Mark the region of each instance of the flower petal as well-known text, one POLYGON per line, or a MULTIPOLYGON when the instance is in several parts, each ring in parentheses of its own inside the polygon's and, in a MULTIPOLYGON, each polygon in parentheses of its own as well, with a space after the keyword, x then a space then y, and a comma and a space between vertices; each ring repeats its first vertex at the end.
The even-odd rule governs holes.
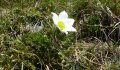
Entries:
POLYGON ((59 20, 63 19, 68 18, 68 13, 67 15, 66 11, 62 11, 59 15, 59 20))
POLYGON ((74 19, 69 19, 71 18, 64 20, 65 24, 68 26, 72 26, 74 22, 74 19))
POLYGON ((71 27, 71 31, 76 32, 78 31, 73 27, 71 27))
POLYGON ((65 33, 67 36, 68 32, 63 30, 62 30, 61 32, 65 33))
POLYGON ((65 34, 67 35, 68 33, 66 30, 65 34))
POLYGON ((64 30, 64 31, 68 31, 77 32, 77 30, 75 28, 71 26, 72 27, 67 26, 64 30))
POLYGON ((57 14, 52 12, 53 17, 52 18, 54 22, 54 24, 56 24, 59 18, 57 14))

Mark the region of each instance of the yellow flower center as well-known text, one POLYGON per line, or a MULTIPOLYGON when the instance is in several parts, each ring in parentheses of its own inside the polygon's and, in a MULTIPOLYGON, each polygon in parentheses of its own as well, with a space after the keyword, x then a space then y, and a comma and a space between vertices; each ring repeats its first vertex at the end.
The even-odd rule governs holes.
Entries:
POLYGON ((61 31, 62 30, 65 28, 65 25, 63 21, 58 21, 58 25, 61 31))

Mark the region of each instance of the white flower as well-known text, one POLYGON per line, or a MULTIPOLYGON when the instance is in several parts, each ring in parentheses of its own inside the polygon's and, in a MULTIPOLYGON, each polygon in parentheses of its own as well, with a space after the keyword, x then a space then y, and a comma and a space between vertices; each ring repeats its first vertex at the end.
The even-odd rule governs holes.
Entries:
POLYGON ((73 27, 74 19, 68 18, 68 13, 67 15, 66 11, 62 11, 58 16, 57 14, 52 12, 53 16, 52 18, 54 23, 56 26, 57 27, 58 27, 60 31, 66 33, 64 34, 68 34, 69 31, 76 32, 76 29, 73 27))

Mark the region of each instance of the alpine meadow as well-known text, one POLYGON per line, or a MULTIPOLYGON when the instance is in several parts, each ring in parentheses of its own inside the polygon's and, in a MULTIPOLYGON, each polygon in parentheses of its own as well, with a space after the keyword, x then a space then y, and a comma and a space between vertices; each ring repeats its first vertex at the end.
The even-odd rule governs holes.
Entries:
POLYGON ((120 70, 120 0, 0 0, 0 70, 120 70))

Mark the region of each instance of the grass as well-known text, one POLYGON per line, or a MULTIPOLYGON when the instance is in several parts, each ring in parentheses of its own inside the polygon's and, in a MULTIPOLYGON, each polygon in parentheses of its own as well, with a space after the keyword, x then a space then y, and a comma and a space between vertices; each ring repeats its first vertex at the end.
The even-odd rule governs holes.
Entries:
POLYGON ((3 70, 120 70, 120 38, 119 31, 120 13, 120 1, 118 0, 59 0, 61 1, 55 0, 5 0, 1 0, 0 3, 0 69, 3 70), (70 18, 74 18, 75 20, 74 26, 77 30, 76 34, 72 32, 67 35, 63 34, 59 30, 54 28, 54 25, 52 20, 52 16, 51 12, 54 12, 58 14, 64 10, 68 13, 68 14, 70 18), (33 27, 36 23, 43 24, 44 28, 38 32, 33 32, 29 29, 29 28, 34 28, 33 27), (29 25, 28 29, 27 27, 29 25))

